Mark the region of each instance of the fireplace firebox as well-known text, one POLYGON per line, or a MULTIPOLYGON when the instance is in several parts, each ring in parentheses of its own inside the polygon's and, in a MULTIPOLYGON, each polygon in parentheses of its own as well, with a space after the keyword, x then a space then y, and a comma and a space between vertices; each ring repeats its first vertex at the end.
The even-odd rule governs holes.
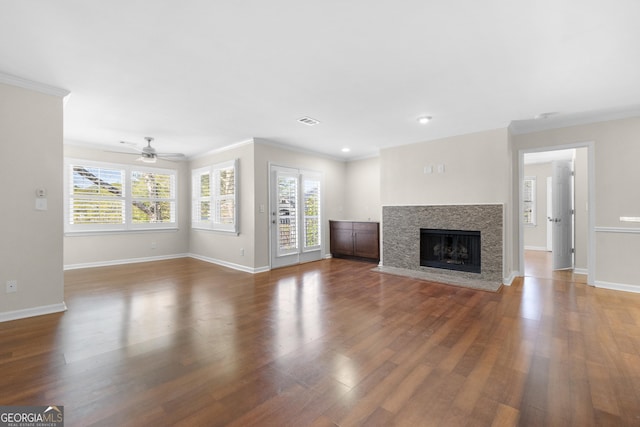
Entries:
POLYGON ((480 231, 451 230, 435 229, 424 229, 420 228, 420 266, 462 271, 476 273, 481 273, 481 256, 480 231))

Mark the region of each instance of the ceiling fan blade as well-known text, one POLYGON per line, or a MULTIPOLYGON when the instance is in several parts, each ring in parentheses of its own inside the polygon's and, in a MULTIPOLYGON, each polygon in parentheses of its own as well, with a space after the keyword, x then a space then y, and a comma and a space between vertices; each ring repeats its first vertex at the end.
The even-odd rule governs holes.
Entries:
POLYGON ((169 158, 184 159, 187 157, 182 153, 157 153, 157 156, 160 157, 165 158, 169 158))
POLYGON ((155 148, 151 144, 154 138, 150 137, 145 137, 147 145, 141 147, 134 143, 120 140, 121 147, 132 150, 132 152, 118 151, 107 151, 110 152, 124 154, 131 154, 139 156, 137 160, 149 163, 155 163, 157 158, 170 161, 178 161, 185 160, 187 157, 182 153, 158 153, 155 148))
POLYGON ((101 150, 104 152, 121 154, 132 155, 140 155, 140 152, 130 152, 111 150, 101 150))
POLYGON ((120 141, 121 146, 124 148, 129 149, 137 153, 139 153, 142 151, 142 147, 139 145, 132 142, 124 141, 120 141))

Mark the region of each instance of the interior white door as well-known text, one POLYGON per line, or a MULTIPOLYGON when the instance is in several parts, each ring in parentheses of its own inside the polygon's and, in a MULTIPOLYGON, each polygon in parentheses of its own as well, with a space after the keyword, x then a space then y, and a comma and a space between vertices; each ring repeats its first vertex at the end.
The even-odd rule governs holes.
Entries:
POLYGON ((552 250, 553 256, 553 270, 573 268, 573 246, 572 242, 573 238, 572 189, 572 166, 571 161, 555 161, 552 163, 553 173, 552 181, 553 183, 553 214, 551 224, 553 229, 552 234, 553 246, 552 250))
POLYGON ((270 205, 271 221, 270 225, 271 245, 271 269, 321 259, 321 207, 320 190, 321 178, 320 174, 293 168, 289 168, 272 165, 270 169, 270 205))

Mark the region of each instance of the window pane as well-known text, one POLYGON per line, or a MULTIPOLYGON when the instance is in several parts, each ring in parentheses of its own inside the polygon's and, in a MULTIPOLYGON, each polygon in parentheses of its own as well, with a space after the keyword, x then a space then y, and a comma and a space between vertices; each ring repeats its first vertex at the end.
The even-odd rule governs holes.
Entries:
POLYGON ((112 200, 104 199, 100 200, 80 199, 71 198, 70 202, 72 207, 72 213, 70 221, 71 224, 120 224, 124 223, 124 201, 120 200, 112 200))
POLYGON ((297 236, 298 232, 297 223, 297 211, 296 206, 298 186, 297 185, 298 181, 297 177, 285 176, 278 176, 278 246, 281 251, 286 251, 298 248, 298 243, 297 236))
POLYGON ((172 222, 174 203, 165 201, 155 201, 151 202, 147 201, 143 202, 139 201, 134 201, 132 204, 132 223, 168 223, 172 222))
POLYGON ((315 218, 305 218, 305 247, 312 247, 320 245, 319 232, 319 221, 317 217, 315 218))
POLYGON ((133 171, 131 174, 131 178, 132 196, 135 198, 172 198, 172 175, 166 174, 161 174, 150 172, 133 171))
POLYGON ((304 181, 305 216, 319 216, 319 181, 304 181))
POLYGON ((305 248, 320 246, 320 223, 319 219, 320 203, 320 181, 316 180, 305 179, 303 182, 304 212, 304 242, 305 248))
POLYGON ((209 197, 210 195, 210 175, 211 174, 207 173, 206 174, 202 174, 200 177, 200 197, 209 197))
POLYGON ((220 182, 219 195, 223 196, 228 195, 233 195, 235 192, 234 168, 228 168, 220 170, 220 182))
POLYGON ((525 177, 523 184, 523 200, 524 204, 523 215, 523 220, 524 224, 535 225, 535 209, 536 187, 536 177, 525 177))
POLYGON ((90 195, 113 196, 122 196, 122 192, 124 175, 122 170, 80 166, 73 166, 73 195, 90 195))
POLYGON ((217 202, 219 217, 217 222, 221 224, 233 224, 235 217, 235 204, 233 199, 224 199, 217 202))
POLYGON ((208 221, 210 218, 210 203, 211 202, 207 201, 200 202, 199 216, 198 220, 201 221, 208 221))

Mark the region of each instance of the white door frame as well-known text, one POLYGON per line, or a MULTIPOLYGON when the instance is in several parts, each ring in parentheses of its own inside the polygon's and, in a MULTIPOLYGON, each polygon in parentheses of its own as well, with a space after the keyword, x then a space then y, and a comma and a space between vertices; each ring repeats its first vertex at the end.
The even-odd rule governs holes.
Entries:
POLYGON ((587 284, 594 286, 595 278, 596 248, 595 227, 595 145, 593 141, 523 149, 518 150, 518 199, 517 218, 519 241, 518 254, 518 267, 520 272, 524 272, 524 225, 522 212, 524 208, 523 186, 524 176, 524 154, 530 153, 561 150, 575 148, 587 148, 588 164, 588 207, 587 220, 588 224, 587 241, 587 284))
POLYGON ((546 195, 547 205, 546 220, 545 218, 547 234, 546 232, 547 239, 546 244, 546 251, 551 252, 553 247, 552 243, 553 232, 553 228, 551 224, 551 221, 553 217, 552 205, 553 201, 552 196, 553 192, 552 181, 552 177, 548 176, 546 179, 546 185, 547 191, 546 195))
POLYGON ((297 262, 289 265, 294 265, 298 263, 316 260, 315 252, 319 252, 319 260, 323 258, 325 251, 324 231, 325 223, 324 192, 325 184, 324 173, 300 167, 286 166, 276 163, 268 162, 268 166, 267 170, 268 176, 268 208, 269 206, 268 216, 269 268, 271 269, 279 267, 279 265, 274 266, 273 261, 275 257, 274 248, 275 244, 273 236, 273 211, 278 208, 273 205, 273 171, 278 168, 311 172, 320 176, 320 190, 321 194, 320 213, 321 228, 320 235, 320 246, 319 250, 305 251, 301 246, 297 255, 289 255, 293 258, 297 258, 297 262))

